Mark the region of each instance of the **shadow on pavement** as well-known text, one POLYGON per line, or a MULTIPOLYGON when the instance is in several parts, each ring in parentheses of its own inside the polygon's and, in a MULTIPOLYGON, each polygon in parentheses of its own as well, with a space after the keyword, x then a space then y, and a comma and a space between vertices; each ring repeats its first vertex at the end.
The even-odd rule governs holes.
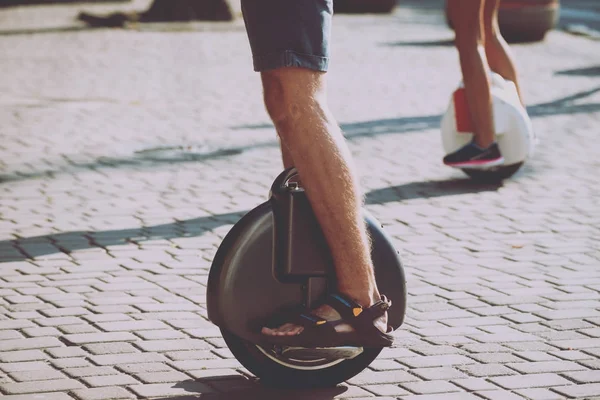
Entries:
POLYGON ((588 77, 595 76, 600 76, 600 66, 592 66, 594 67, 581 68, 566 70, 557 71, 555 74, 557 75, 576 76, 584 76, 588 77))
POLYGON ((191 393, 182 396, 161 398, 155 400, 245 400, 249 399, 272 400, 332 400, 349 389, 344 386, 337 386, 332 388, 312 389, 279 389, 263 386, 257 381, 249 380, 238 375, 222 376, 212 378, 212 377, 195 380, 185 381, 175 384, 173 388, 181 388, 191 393), (207 384, 219 391, 223 391, 224 393, 206 392, 207 384))
POLYGON ((385 46, 389 46, 396 47, 394 46, 411 47, 447 47, 454 46, 454 39, 449 39, 447 40, 443 40, 423 41, 393 42, 384 44, 385 46))
POLYGON ((60 33, 82 31, 86 31, 94 29, 89 27, 81 26, 72 26, 68 27, 54 27, 46 28, 26 29, 4 30, 0 30, 0 36, 23 35, 28 35, 42 33, 60 33))
MULTIPOLYGON (((57 253, 68 253, 75 251, 92 248, 104 247, 143 242, 151 240, 165 240, 183 237, 195 237, 224 225, 234 224, 250 210, 240 210, 242 211, 214 215, 152 226, 118 230, 112 230, 95 232, 87 231, 75 231, 39 236, 0 241, 0 262, 20 261, 57 253)), ((434 181, 412 182, 405 184, 371 191, 366 194, 366 204, 382 204, 399 201, 421 198, 428 198, 494 191, 501 187, 503 183, 493 184, 483 184, 467 178, 442 181, 434 181)))
POLYGON ((422 198, 426 199, 428 198, 485 192, 496 191, 502 186, 502 183, 479 183, 467 178, 465 179, 454 179, 443 181, 412 182, 407 184, 374 190, 366 194, 366 204, 382 204, 390 202, 422 198))
POLYGON ((29 5, 50 5, 70 3, 110 3, 108 2, 117 3, 124 3, 132 1, 130 0, 67 0, 2 0, 0 3, 0 8, 9 7, 29 5))
MULTIPOLYGON (((18 181, 43 177, 53 177, 58 174, 69 173, 79 170, 83 170, 134 166, 138 168, 155 168, 160 165, 195 162, 233 156, 251 150, 266 148, 278 148, 280 143, 276 140, 270 140, 250 145, 195 151, 188 151, 186 146, 175 146, 168 148, 149 149, 137 152, 126 158, 102 157, 90 162, 71 162, 66 168, 27 173, 18 173, 0 174, 0 183, 18 181)), ((429 115, 424 116, 393 118, 351 123, 342 123, 341 127, 347 140, 389 134, 396 134, 438 128, 443 115, 429 115)), ((526 107, 531 118, 568 114, 589 113, 600 111, 600 103, 573 104, 574 100, 579 100, 600 92, 599 87, 557 99, 553 101, 534 105, 526 107)), ((256 129, 274 129, 273 124, 260 124, 258 125, 245 125, 232 127, 233 130, 256 129)))

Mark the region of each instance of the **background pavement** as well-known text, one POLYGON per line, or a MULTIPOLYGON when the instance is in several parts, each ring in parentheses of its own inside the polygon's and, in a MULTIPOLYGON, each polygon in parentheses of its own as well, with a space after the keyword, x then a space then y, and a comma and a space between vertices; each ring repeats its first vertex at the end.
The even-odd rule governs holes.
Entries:
POLYGON ((73 19, 79 11, 142 8, 149 2, 137 0, 130 4, 0 8, 0 373, 0 395, 10 400, 94 400, 151 398, 204 399, 266 398, 331 399, 533 399, 591 398, 600 394, 600 187, 598 129, 600 122, 600 42, 554 30, 543 43, 515 45, 524 94, 540 143, 536 155, 517 176, 498 185, 479 185, 441 164, 440 117, 460 76, 451 34, 435 4, 403 1, 394 15, 335 16, 329 103, 345 131, 361 172, 369 210, 384 223, 400 251, 408 273, 409 309, 405 325, 397 333, 398 347, 386 350, 368 369, 337 389, 314 391, 271 391, 256 385, 227 349, 217 329, 206 319, 205 284, 212 257, 224 235, 243 213, 265 200, 271 182, 281 169, 275 133, 263 108, 258 77, 251 69, 250 53, 241 21, 226 23, 154 24, 123 30, 85 29, 73 19))

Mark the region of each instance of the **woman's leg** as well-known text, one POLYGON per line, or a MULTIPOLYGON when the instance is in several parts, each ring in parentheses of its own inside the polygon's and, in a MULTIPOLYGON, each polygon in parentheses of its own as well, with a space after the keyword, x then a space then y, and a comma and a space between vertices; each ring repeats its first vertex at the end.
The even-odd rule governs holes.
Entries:
POLYGON ((494 141, 495 136, 492 112, 492 105, 489 74, 489 68, 487 63, 484 45, 484 31, 482 25, 485 0, 448 0, 450 16, 453 22, 456 36, 455 44, 458 51, 467 101, 474 129, 474 143, 483 148, 489 147, 494 141))
POLYGON ((485 51, 490 69, 500 75, 505 79, 512 81, 515 85, 522 103, 523 99, 521 93, 516 69, 512 54, 507 43, 501 35, 498 24, 498 12, 500 0, 486 0, 484 9, 483 18, 485 46, 485 51))

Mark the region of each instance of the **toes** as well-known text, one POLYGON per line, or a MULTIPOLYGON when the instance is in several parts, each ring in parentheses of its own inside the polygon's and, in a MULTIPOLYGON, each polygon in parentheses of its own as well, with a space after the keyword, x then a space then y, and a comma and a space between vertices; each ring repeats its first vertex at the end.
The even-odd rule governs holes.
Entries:
POLYGON ((274 329, 266 327, 263 327, 261 331, 263 334, 273 336, 291 336, 299 334, 303 329, 303 327, 288 323, 274 329))

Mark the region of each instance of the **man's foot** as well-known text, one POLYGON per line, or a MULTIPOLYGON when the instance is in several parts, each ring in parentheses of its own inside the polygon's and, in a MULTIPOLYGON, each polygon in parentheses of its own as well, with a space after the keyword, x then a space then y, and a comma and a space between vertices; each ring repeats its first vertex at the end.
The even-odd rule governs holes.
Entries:
MULTIPOLYGON (((286 323, 278 327, 274 328, 263 327, 261 332, 265 335, 272 336, 290 336, 299 335, 304 330, 303 326, 290 323, 286 323)), ((340 314, 330 306, 325 304, 310 312, 311 313, 328 321, 336 321, 341 320, 340 314)), ((383 333, 387 333, 387 313, 373 321, 373 325, 383 333)), ((347 323, 339 323, 333 328, 338 332, 350 332, 355 329, 347 323)))
POLYGON ((261 332, 269 344, 276 344, 295 347, 334 347, 343 346, 366 347, 387 347, 393 345, 393 337, 387 333, 389 329, 387 323, 387 311, 392 303, 383 295, 381 300, 368 307, 362 307, 355 302, 340 294, 331 294, 326 299, 324 304, 313 310, 289 312, 281 315, 271 327, 263 327, 261 332))
POLYGON ((484 169, 496 166, 501 165, 505 162, 496 142, 486 148, 482 148, 473 142, 471 142, 456 151, 445 156, 443 160, 444 164, 451 167, 460 168, 484 169))

